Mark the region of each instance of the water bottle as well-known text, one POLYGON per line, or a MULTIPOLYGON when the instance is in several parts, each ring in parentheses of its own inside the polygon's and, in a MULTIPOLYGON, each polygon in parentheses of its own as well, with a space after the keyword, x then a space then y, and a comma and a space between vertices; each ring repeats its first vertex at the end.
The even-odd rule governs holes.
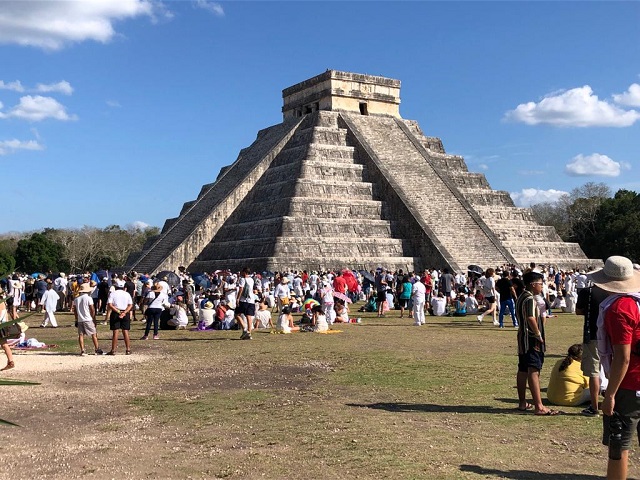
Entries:
POLYGON ((622 456, 622 421, 618 415, 615 411, 610 418, 609 425, 610 430, 609 443, 609 459, 614 460, 620 460, 622 456))

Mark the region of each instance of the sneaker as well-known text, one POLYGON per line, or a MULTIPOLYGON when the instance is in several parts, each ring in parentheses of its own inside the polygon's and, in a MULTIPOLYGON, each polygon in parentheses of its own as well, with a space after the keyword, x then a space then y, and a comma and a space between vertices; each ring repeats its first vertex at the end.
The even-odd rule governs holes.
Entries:
POLYGON ((140 340, 146 340, 149 338, 147 337, 149 336, 145 335, 141 337, 140 340))
POLYGON ((482 315, 478 315, 477 318, 478 323, 481 324, 483 320, 483 316, 482 315))
POLYGON ((86 352, 85 350, 81 350, 80 355, 81 356, 86 356, 86 352))
POLYGON ((95 350, 95 355, 104 355, 104 353, 102 349, 99 348, 95 350))
POLYGON ((153 340, 158 340, 160 339, 159 335, 154 335, 153 338, 153 340))
POLYGON ((246 337, 248 334, 248 332, 247 331, 243 331, 240 338, 242 340, 246 339, 246 337))
POLYGON ((599 411, 595 409, 591 406, 589 406, 581 411, 581 414, 585 416, 594 417, 599 416, 599 411))
POLYGON ((494 327, 495 326, 499 326, 499 321, 495 320, 493 322, 494 327))

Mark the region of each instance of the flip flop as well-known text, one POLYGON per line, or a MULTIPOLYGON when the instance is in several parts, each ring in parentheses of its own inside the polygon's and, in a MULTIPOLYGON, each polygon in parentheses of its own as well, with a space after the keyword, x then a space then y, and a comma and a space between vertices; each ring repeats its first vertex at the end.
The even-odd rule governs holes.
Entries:
POLYGON ((549 409, 549 410, 543 413, 535 413, 536 416, 553 416, 558 415, 562 413, 561 411, 549 409))
POLYGON ((532 404, 528 403, 527 403, 525 408, 516 407, 515 410, 522 412, 526 412, 531 410, 535 407, 532 404))

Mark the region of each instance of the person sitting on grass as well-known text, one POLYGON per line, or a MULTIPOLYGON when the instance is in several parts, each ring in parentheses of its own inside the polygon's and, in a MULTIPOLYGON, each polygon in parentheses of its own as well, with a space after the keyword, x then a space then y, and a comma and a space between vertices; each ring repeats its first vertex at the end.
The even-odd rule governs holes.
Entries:
POLYGON ((327 321, 327 318, 323 311, 322 306, 317 305, 312 308, 311 313, 312 311, 311 325, 307 327, 306 331, 319 332, 324 332, 329 330, 329 325, 327 321))
POLYGON ((581 364, 583 349, 582 344, 575 344, 568 348, 568 355, 563 359, 557 361, 551 373, 547 393, 547 398, 552 404, 566 406, 577 406, 590 401, 589 377, 582 375, 581 364))
POLYGON ((267 300, 263 300, 260 304, 255 316, 253 329, 259 329, 274 328, 272 321, 271 314, 267 300))
POLYGON ((348 308, 344 301, 340 300, 337 300, 334 305, 334 309, 336 313, 335 323, 349 323, 349 313, 348 308))
POLYGON ((168 325, 176 328, 177 329, 186 329, 189 323, 187 313, 187 308, 181 296, 177 296, 176 299, 176 303, 171 306, 170 311, 172 318, 168 320, 168 325))
POLYGON ((276 326, 276 331, 282 333, 288 334, 294 332, 299 331, 299 327, 294 325, 293 318, 291 314, 291 310, 289 306, 284 306, 281 313, 278 318, 276 326))
POLYGON ((455 310, 453 314, 453 316, 460 317, 465 317, 467 314, 467 309, 466 298, 465 294, 461 293, 458 297, 455 302, 455 310))
POLYGON ((475 296, 471 294, 467 296, 465 300, 466 308, 467 313, 472 314, 477 314, 478 312, 479 307, 478 302, 475 296))
POLYGON ((215 311, 213 303, 207 299, 203 306, 199 309, 199 325, 202 326, 198 328, 211 329, 214 322, 215 316, 215 311))
POLYGON ((429 310, 430 314, 434 316, 444 316, 446 313, 446 300, 443 292, 439 292, 437 297, 432 298, 431 303, 431 307, 429 310))

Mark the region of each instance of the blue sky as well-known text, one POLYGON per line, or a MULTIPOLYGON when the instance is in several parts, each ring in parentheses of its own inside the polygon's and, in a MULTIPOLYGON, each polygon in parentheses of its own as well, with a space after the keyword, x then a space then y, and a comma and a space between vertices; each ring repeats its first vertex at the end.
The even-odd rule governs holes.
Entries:
POLYGON ((73 2, 0 0, 0 164, 4 169, 2 232, 69 227, 144 224, 162 226, 164 219, 178 215, 183 203, 195 198, 203 184, 213 182, 220 168, 233 162, 241 149, 253 143, 258 130, 281 122, 282 89, 322 72, 328 68, 390 77, 402 80, 400 112, 403 118, 417 120, 426 135, 441 137, 448 152, 464 156, 470 171, 485 173, 493 189, 509 191, 518 205, 555 198, 591 180, 640 192, 640 2, 244 2, 112 0, 73 2))

